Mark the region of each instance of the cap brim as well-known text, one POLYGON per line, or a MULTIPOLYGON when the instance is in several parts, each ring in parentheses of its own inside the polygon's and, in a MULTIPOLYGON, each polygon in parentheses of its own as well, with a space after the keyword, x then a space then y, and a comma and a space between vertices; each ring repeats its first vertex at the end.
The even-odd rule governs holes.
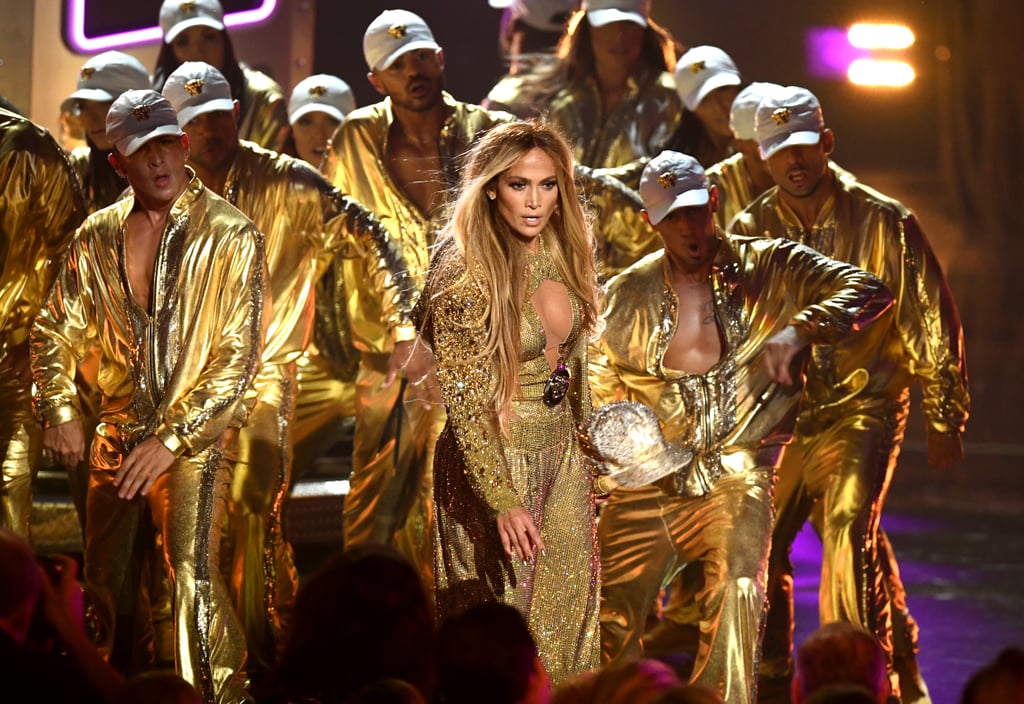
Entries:
POLYGON ((119 141, 116 146, 121 153, 126 156, 130 156, 143 146, 149 141, 157 137, 168 135, 182 135, 183 133, 179 127, 175 125, 161 125, 148 133, 119 141))
POLYGON ((649 208, 645 206, 650 221, 652 225, 657 225, 674 210, 683 207, 702 206, 708 203, 710 199, 710 195, 708 189, 704 188, 692 189, 678 195, 672 201, 668 201, 649 208))
POLYGON ((197 17, 181 21, 169 29, 163 39, 164 43, 170 43, 184 30, 194 26, 207 26, 219 31, 224 31, 224 24, 212 18, 204 17, 197 17))
POLYGON ((293 112, 289 114, 289 124, 292 125, 303 116, 312 112, 322 112, 332 116, 339 121, 343 120, 345 114, 339 109, 334 106, 321 103, 311 103, 298 108, 293 112))
POLYGON ((391 54, 382 59, 373 70, 386 70, 396 60, 403 54, 418 49, 432 49, 436 51, 441 48, 435 41, 427 40, 417 40, 404 45, 391 54))
POLYGON ((714 90, 723 86, 738 85, 742 82, 739 75, 730 71, 724 71, 707 79, 693 95, 686 102, 686 107, 691 111, 695 110, 705 98, 714 90))
POLYGON ((75 101, 80 100, 88 100, 98 102, 111 102, 117 98, 108 91, 92 88, 94 89, 78 89, 70 95, 61 103, 60 110, 63 112, 70 111, 74 106, 75 101))
POLYGON ((628 21, 646 27, 648 24, 647 18, 640 13, 624 11, 616 9, 598 9, 596 10, 588 10, 586 14, 587 19, 590 25, 594 27, 600 27, 618 21, 628 21))
POLYGON ((502 9, 510 7, 513 3, 514 0, 488 0, 489 6, 493 8, 502 9))
POLYGON ((772 155, 782 149, 793 146, 810 145, 818 144, 821 138, 821 131, 797 131, 789 134, 782 134, 759 143, 759 149, 762 159, 767 159, 772 155))
POLYGON ((183 128, 190 122, 198 116, 209 112, 220 111, 234 111, 235 100, 231 99, 221 98, 208 101, 198 105, 183 108, 177 112, 178 120, 178 124, 183 128))

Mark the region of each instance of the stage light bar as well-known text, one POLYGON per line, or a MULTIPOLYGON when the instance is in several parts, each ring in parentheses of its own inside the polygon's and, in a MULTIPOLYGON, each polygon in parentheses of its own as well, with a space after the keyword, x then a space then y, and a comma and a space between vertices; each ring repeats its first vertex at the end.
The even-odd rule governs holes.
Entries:
POLYGON ((847 33, 847 38, 851 46, 859 49, 876 50, 900 50, 908 48, 914 44, 916 38, 910 28, 903 25, 894 24, 858 23, 851 26, 847 33))
MULTIPOLYGON (((87 0, 69 0, 67 7, 69 24, 68 39, 74 51, 83 54, 92 54, 97 52, 150 42, 159 42, 162 38, 162 31, 158 25, 114 34, 90 37, 85 34, 85 21, 87 0)), ((225 26, 232 27, 249 25, 262 22, 270 17, 277 8, 278 0, 264 0, 260 6, 254 9, 225 14, 224 20, 225 26)))
POLYGON ((912 66, 906 62, 897 60, 857 59, 850 64, 847 74, 849 81, 855 85, 875 87, 902 87, 908 85, 914 81, 916 74, 912 66))

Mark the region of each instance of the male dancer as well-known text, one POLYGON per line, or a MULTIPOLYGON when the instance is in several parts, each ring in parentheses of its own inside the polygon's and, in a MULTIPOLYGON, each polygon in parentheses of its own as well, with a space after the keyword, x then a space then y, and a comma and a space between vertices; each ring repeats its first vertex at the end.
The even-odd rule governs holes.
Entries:
MULTIPOLYGON (((283 534, 281 510, 292 472, 292 422, 296 389, 296 361, 308 344, 313 328, 315 283, 335 252, 345 246, 359 249, 363 290, 372 293, 390 336, 402 337, 412 329, 411 314, 416 292, 408 280, 401 254, 379 222, 365 209, 330 185, 317 171, 302 160, 265 150, 238 137, 238 104, 225 77, 214 67, 202 62, 185 62, 170 74, 162 90, 178 113, 178 123, 190 140, 189 164, 204 183, 250 217, 264 233, 272 304, 260 371, 254 382, 255 405, 231 452, 234 462, 228 515, 232 594, 242 618, 254 667, 270 667, 298 585, 292 551, 283 534)), ((410 342, 402 342, 393 358, 396 366, 408 359, 410 342)))
POLYGON ((31 482, 40 462, 40 432, 32 413, 29 359, 29 329, 55 277, 59 262, 86 212, 83 195, 65 154, 47 131, 19 115, 0 109, 0 283, 0 410, 5 421, 0 427, 0 526, 14 531, 27 539, 30 531, 31 482))
POLYGON ((74 378, 75 367, 93 340, 100 344, 99 381, 103 402, 89 457, 91 466, 85 546, 85 579, 100 622, 102 645, 111 648, 119 600, 130 581, 139 527, 148 513, 162 536, 172 595, 177 670, 211 702, 247 701, 244 685, 245 642, 219 570, 218 555, 228 473, 219 445, 226 431, 245 422, 244 396, 258 370, 264 333, 263 315, 266 268, 262 235, 247 217, 208 190, 185 165, 189 146, 170 104, 154 90, 130 90, 114 100, 106 120, 114 167, 128 179, 134 194, 90 216, 78 232, 31 333, 36 412, 44 424, 43 448, 55 462, 71 467, 82 459, 86 447, 74 378))
POLYGON ((643 627, 660 590, 688 563, 701 566, 704 582, 698 593, 701 639, 691 680, 717 689, 728 702, 753 702, 773 513, 771 497, 774 471, 791 436, 802 379, 794 368, 802 351, 812 344, 827 344, 858 331, 887 313, 893 297, 877 279, 853 267, 835 262, 794 243, 728 237, 714 225, 717 191, 708 185, 703 169, 693 156, 664 151, 645 166, 639 187, 648 220, 664 239, 665 249, 641 260, 608 283, 604 331, 592 356, 590 379, 595 406, 624 399, 644 403, 661 419, 666 438, 691 450, 695 456, 687 469, 639 489, 607 486, 603 476, 597 483, 598 492, 610 492, 599 522, 602 569, 602 657, 607 661, 642 654, 643 627))
POLYGON ((895 314, 886 326, 875 325, 869 334, 814 349, 794 452, 781 469, 775 497, 779 515, 773 539, 771 604, 774 609, 791 607, 766 635, 766 665, 776 667, 765 675, 790 676, 792 579, 788 550, 815 502, 819 503, 815 524, 824 544, 819 601, 821 623, 848 620, 874 632, 887 652, 894 695, 905 703, 930 701, 915 660, 917 627, 906 610, 904 591, 888 541, 878 529, 881 511, 903 439, 909 408, 909 387, 917 380, 923 389, 923 410, 928 426, 928 463, 946 467, 963 457, 961 436, 970 410, 962 332, 957 310, 940 268, 914 214, 898 202, 871 189, 829 164, 836 137, 825 125, 818 99, 807 89, 791 87, 769 93, 758 107, 755 124, 760 151, 776 184, 734 219, 731 229, 738 234, 786 238, 801 242, 828 256, 861 267, 882 279, 896 295, 895 314))

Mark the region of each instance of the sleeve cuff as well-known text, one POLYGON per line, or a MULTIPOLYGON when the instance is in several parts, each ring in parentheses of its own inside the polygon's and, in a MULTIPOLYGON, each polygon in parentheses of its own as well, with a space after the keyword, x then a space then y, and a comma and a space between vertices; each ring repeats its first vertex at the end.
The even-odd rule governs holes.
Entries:
POLYGON ((78 408, 72 405, 64 405, 47 409, 42 415, 41 420, 44 428, 49 428, 57 426, 73 421, 81 419, 82 415, 78 408))
POLYGON ((176 458, 180 457, 184 453, 187 448, 185 444, 170 428, 165 425, 161 425, 157 429, 154 434, 176 458))

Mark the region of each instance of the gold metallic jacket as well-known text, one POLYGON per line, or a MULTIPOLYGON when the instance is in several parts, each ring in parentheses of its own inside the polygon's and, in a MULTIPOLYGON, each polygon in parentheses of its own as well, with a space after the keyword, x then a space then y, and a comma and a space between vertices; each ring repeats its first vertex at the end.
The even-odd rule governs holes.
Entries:
POLYGON ((576 164, 575 175, 579 191, 593 217, 593 232, 596 244, 599 278, 603 281, 609 279, 646 255, 662 248, 663 244, 659 235, 642 217, 643 204, 639 194, 603 169, 599 170, 576 164))
POLYGON ((714 314, 724 339, 721 360, 707 374, 687 374, 663 367, 663 357, 676 331, 678 304, 663 251, 647 257, 608 283, 605 304, 605 330, 590 358, 590 383, 595 406, 621 400, 640 401, 653 409, 663 424, 666 438, 695 452, 688 476, 677 475, 669 491, 690 495, 705 495, 722 475, 777 465, 782 446, 790 441, 800 388, 783 388, 771 382, 757 359, 766 340, 791 323, 805 330, 815 344, 829 344, 877 319, 892 304, 892 296, 877 279, 853 267, 826 258, 796 243, 731 237, 718 232, 722 242, 711 275, 714 314))
MULTIPOLYGON (((443 207, 426 215, 393 184, 386 167, 387 140, 393 119, 390 98, 349 113, 333 137, 322 169, 332 184, 376 215, 399 244, 417 295, 423 284, 428 268, 429 248, 442 225, 443 207)), ((392 336, 383 322, 386 318, 378 297, 369 287, 370 282, 356 250, 344 251, 348 311, 355 347, 361 351, 381 354, 390 352, 393 342, 412 339, 416 334, 413 326, 397 326, 392 336)), ((442 128, 439 150, 443 173, 438 175, 448 187, 454 189, 458 182, 457 159, 477 136, 496 124, 515 119, 506 113, 490 112, 479 106, 456 101, 446 92, 443 98, 450 114, 442 128)))
POLYGON ((84 199, 74 174, 63 151, 45 129, 20 116, 0 109, 0 258, 0 360, 4 359, 9 349, 27 341, 31 322, 38 311, 54 279, 61 257, 86 214, 84 199))
POLYGON ((958 312, 940 267, 915 217, 904 205, 861 184, 847 172, 832 168, 837 193, 822 209, 810 232, 804 230, 795 212, 780 199, 777 188, 769 189, 733 221, 732 228, 736 234, 788 238, 805 244, 833 258, 853 264, 880 277, 896 295, 892 324, 874 326, 869 332, 838 345, 815 348, 813 367, 809 371, 801 428, 810 432, 827 425, 850 405, 877 399, 901 399, 915 379, 923 386, 923 411, 930 428, 938 432, 963 431, 970 409, 963 336, 958 312))
MULTIPOLYGON (((135 204, 131 196, 90 216, 79 230, 43 308, 32 329, 31 345, 37 415, 47 428, 81 417, 73 371, 92 340, 98 340, 102 353, 98 383, 104 398, 100 430, 126 452, 152 434, 177 456, 198 453, 218 440, 227 427, 244 423, 243 397, 259 368, 264 331, 262 326, 266 277, 263 237, 250 220, 210 191, 192 174, 190 184, 171 209, 155 262, 151 315, 133 300, 125 278, 124 222, 135 204)), ((93 443, 93 467, 114 468, 121 458, 96 456, 105 443, 93 443)))
POLYGON ((287 132, 288 122, 285 98, 281 88, 273 79, 259 71, 243 66, 243 73, 246 79, 244 93, 239 101, 243 107, 238 132, 241 139, 247 140, 269 149, 280 150, 287 132))
POLYGON ((676 131, 682 110, 672 74, 662 71, 659 75, 639 75, 629 80, 626 92, 621 101, 608 115, 604 114, 596 80, 592 78, 566 86, 553 98, 548 108, 548 114, 570 139, 575 157, 579 163, 595 168, 622 166, 641 157, 651 157, 661 152, 663 143, 676 131))
POLYGON ((737 214, 753 201, 757 194, 753 194, 754 187, 742 153, 737 153, 718 162, 705 171, 709 185, 716 185, 718 192, 718 208, 715 214, 716 225, 725 230, 737 214))
POLYGON ((388 329, 410 328, 415 291, 408 279, 399 248, 377 219, 359 204, 330 185, 322 175, 302 160, 263 149, 249 142, 242 142, 226 178, 224 197, 253 220, 264 234, 272 298, 272 309, 263 356, 264 366, 293 362, 306 347, 311 336, 315 310, 314 289, 318 275, 324 271, 335 252, 348 245, 370 255, 362 290, 372 297, 388 329))

